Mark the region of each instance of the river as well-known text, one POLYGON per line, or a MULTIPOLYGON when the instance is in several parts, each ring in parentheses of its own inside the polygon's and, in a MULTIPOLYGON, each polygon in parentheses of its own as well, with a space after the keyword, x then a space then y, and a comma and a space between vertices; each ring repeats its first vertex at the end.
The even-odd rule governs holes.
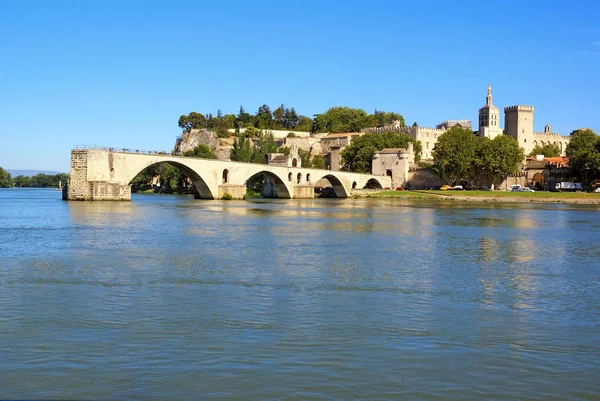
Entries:
POLYGON ((9 189, 0 193, 0 398, 161 400, 165 399, 292 400, 599 400, 600 392, 600 207, 554 204, 497 204, 354 199, 225 201, 202 201, 180 196, 133 195, 132 202, 62 202, 57 190, 9 189))

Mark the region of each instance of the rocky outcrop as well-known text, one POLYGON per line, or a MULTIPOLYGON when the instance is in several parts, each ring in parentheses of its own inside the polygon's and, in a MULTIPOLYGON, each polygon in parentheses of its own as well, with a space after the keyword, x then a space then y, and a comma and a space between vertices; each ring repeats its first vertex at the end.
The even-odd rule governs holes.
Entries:
POLYGON ((214 131, 194 129, 190 130, 184 131, 181 137, 177 139, 174 149, 174 155, 183 154, 184 152, 193 150, 197 145, 204 144, 214 151, 219 145, 219 140, 214 131))
POLYGON ((230 159, 231 144, 229 138, 221 139, 218 138, 214 131, 195 129, 193 129, 183 132, 182 136, 176 140, 175 146, 173 152, 176 155, 180 155, 187 151, 192 150, 199 145, 203 144, 209 147, 217 157, 218 160, 229 161, 230 159))

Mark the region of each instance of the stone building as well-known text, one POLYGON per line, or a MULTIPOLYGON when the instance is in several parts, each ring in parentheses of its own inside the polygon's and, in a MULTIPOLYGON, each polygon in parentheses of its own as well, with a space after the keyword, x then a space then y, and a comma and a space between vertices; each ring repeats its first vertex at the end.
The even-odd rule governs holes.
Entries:
POLYGON ((410 141, 407 148, 386 148, 380 151, 375 152, 372 157, 372 174, 377 175, 383 175, 390 176, 392 180, 392 186, 393 188, 406 186, 408 182, 410 165, 414 163, 414 152, 413 145, 410 141))
POLYGON ((339 147, 342 149, 351 144, 352 140, 364 134, 360 132, 354 132, 350 133, 340 133, 330 134, 321 138, 320 140, 321 148, 322 153, 328 153, 331 147, 339 147))
POLYGON ((265 155, 265 164, 269 165, 289 167, 301 167, 301 159, 298 152, 299 148, 297 144, 293 143, 290 148, 290 152, 287 156, 282 153, 269 153, 265 155))

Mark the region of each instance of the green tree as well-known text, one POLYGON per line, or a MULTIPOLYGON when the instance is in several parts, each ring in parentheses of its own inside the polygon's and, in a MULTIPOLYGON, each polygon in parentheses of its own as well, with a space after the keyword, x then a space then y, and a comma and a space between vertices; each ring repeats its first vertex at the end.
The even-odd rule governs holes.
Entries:
POLYGON ((387 148, 406 148, 409 142, 413 142, 415 154, 420 153, 420 143, 415 141, 407 135, 402 133, 398 133, 394 131, 389 131, 382 133, 372 133, 366 134, 354 139, 349 146, 344 149, 341 154, 342 162, 344 171, 349 171, 363 173, 369 173, 372 169, 372 156, 374 152, 387 148))
POLYGON ((454 126, 439 136, 438 140, 432 152, 434 160, 432 168, 435 173, 452 184, 461 178, 466 177, 470 174, 473 165, 475 161, 477 146, 477 139, 472 130, 454 126))
POLYGON ((29 187, 31 182, 31 181, 30 177, 21 175, 17 175, 19 176, 14 177, 13 182, 14 180, 15 185, 19 187, 29 187))
POLYGON ((313 125, 314 132, 328 132, 332 133, 347 132, 358 132, 362 129, 373 125, 373 119, 364 110, 345 107, 333 107, 326 111, 325 113, 316 115, 313 125))
POLYGON ((475 177, 479 176, 479 181, 487 184, 491 183, 497 185, 506 177, 519 171, 519 165, 524 159, 523 149, 519 146, 518 141, 511 136, 507 135, 500 135, 492 140, 476 137, 477 147, 476 158, 474 162, 475 177))
POLYGON ((318 169, 325 169, 326 165, 324 156, 320 155, 315 155, 312 160, 312 167, 318 169))
POLYGON ((201 114, 194 112, 192 112, 187 115, 181 115, 178 122, 178 126, 183 129, 198 128, 205 128, 207 123, 206 118, 201 114))
POLYGON ((295 128, 295 129, 299 131, 308 132, 312 131, 312 127, 313 121, 310 117, 300 115, 298 118, 298 123, 295 128))
POLYGON ((243 135, 238 135, 234 141, 233 146, 231 150, 230 157, 232 161, 247 162, 251 162, 253 158, 254 154, 252 147, 251 142, 247 137, 243 135))
POLYGON ((192 150, 184 152, 184 156, 201 158, 210 159, 214 159, 218 158, 216 156, 208 146, 204 144, 201 144, 197 146, 192 150))
POLYGON ((405 125, 405 121, 402 115, 392 112, 388 112, 375 110, 373 117, 373 122, 375 127, 381 127, 392 124, 393 121, 399 121, 401 127, 405 125))
POLYGON ((259 141, 253 150, 253 156, 251 162, 259 164, 263 164, 266 160, 264 158, 266 154, 271 153, 276 153, 278 149, 277 143, 275 142, 273 134, 269 132, 261 135, 259 141))
POLYGON ((533 157, 537 155, 543 155, 546 157, 556 157, 560 155, 560 150, 559 145, 547 143, 549 144, 541 145, 536 145, 529 154, 530 157, 533 157))
POLYGON ((298 154, 300 158, 301 162, 301 167, 307 168, 311 168, 312 167, 312 163, 311 156, 310 152, 306 150, 300 148, 299 150, 298 148, 298 154))
POLYGON ((588 191, 592 189, 593 178, 597 175, 600 167, 600 141, 598 136, 589 128, 584 130, 580 130, 573 134, 566 149, 566 155, 569 160, 569 165, 577 175, 581 176, 583 188, 588 191))
POLYGON ((1 167, 0 168, 0 188, 8 188, 13 187, 14 184, 12 178, 11 179, 11 174, 1 167))

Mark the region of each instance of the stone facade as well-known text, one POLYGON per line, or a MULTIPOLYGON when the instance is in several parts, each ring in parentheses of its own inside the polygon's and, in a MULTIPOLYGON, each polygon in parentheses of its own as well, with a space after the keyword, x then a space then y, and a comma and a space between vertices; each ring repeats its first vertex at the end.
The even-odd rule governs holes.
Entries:
POLYGON ((331 134, 321 138, 320 142, 321 146, 322 153, 329 153, 332 146, 333 147, 338 147, 342 149, 347 146, 350 145, 353 139, 364 134, 360 133, 354 132, 356 133, 341 133, 331 134))
POLYGON ((401 148, 388 148, 375 152, 372 159, 372 173, 376 175, 385 175, 390 177, 392 188, 407 186, 409 175, 409 169, 411 164, 414 163, 414 155, 413 144, 409 143, 407 149, 401 148))
POLYGON ((421 142, 422 147, 421 156, 420 154, 422 160, 428 160, 433 158, 432 152, 435 145, 440 135, 447 131, 445 128, 431 128, 415 126, 401 128, 398 132, 405 133, 410 137, 415 140, 421 142))

